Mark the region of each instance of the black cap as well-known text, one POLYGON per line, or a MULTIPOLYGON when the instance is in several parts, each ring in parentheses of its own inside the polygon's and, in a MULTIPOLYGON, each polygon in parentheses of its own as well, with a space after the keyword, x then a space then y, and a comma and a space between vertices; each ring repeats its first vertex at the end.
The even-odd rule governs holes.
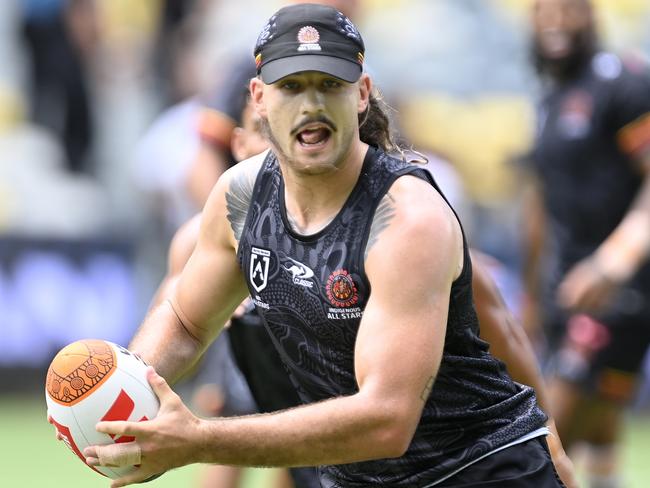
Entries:
POLYGON ((304 71, 320 71, 351 83, 356 82, 361 75, 365 49, 361 36, 354 24, 342 13, 331 7, 315 4, 298 4, 282 8, 271 17, 259 36, 254 50, 257 72, 266 84, 271 84, 288 75, 304 71))

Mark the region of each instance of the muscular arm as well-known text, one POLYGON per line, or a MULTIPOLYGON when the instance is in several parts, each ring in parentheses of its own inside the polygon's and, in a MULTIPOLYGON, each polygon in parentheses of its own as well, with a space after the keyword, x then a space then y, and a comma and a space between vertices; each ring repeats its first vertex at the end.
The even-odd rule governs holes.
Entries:
POLYGON ((245 218, 245 202, 250 200, 250 194, 244 195, 241 187, 250 188, 240 182, 254 179, 263 157, 257 157, 231 169, 218 182, 205 207, 195 248, 186 264, 182 267, 184 257, 176 254, 185 255, 188 247, 187 234, 179 236, 175 243, 178 247, 171 256, 170 269, 165 283, 158 293, 160 304, 150 312, 128 347, 156 368, 158 373, 172 383, 191 367, 220 330, 247 293, 246 287, 236 258, 236 240, 231 227, 235 225, 226 201, 235 197, 243 209, 236 216, 240 219, 245 218), (183 273, 176 274, 181 266, 183 273))
POLYGON ((425 183, 410 177, 399 179, 391 192, 394 203, 394 216, 368 254, 366 270, 373 289, 360 326, 355 353, 355 368, 359 390, 357 394, 265 416, 204 422, 206 448, 200 455, 201 461, 245 465, 314 465, 344 463, 402 455, 410 442, 441 359, 451 284, 462 266, 462 243, 459 227, 449 208, 425 183), (395 270, 410 277, 396 289, 394 285, 395 270), (427 252, 435 238, 438 253, 427 252), (389 269, 384 265, 389 256, 394 267, 389 269), (422 289, 432 290, 427 294, 420 293, 422 289), (407 363, 402 360, 406 355, 411 359, 407 363))
MULTIPOLYGON (((291 466, 332 464, 401 456, 409 445, 439 366, 443 349, 451 285, 462 267, 462 239, 459 226, 450 209, 428 184, 415 178, 408 176, 398 179, 391 190, 395 215, 375 241, 366 261, 366 271, 372 286, 372 294, 365 309, 358 334, 355 352, 355 369, 359 391, 355 394, 271 414, 227 419, 199 420, 184 411, 179 399, 165 400, 174 394, 156 377, 153 382, 164 409, 182 413, 182 420, 166 414, 146 423, 111 423, 111 432, 131 432, 142 447, 147 466, 138 476, 159 472, 181 464, 196 462, 238 465, 291 466), (173 440, 178 443, 173 451, 165 452, 171 444, 167 431, 177 430, 179 421, 184 425, 183 433, 173 440), (395 286, 396 272, 409 278, 395 286), (157 439, 155 452, 150 452, 148 439, 157 439), (433 241, 438 252, 429 252, 433 241), (389 269, 385 264, 389 259, 393 267, 389 269)), ((192 272, 193 256, 179 284, 192 272)), ((188 304, 187 299, 180 295, 181 303, 188 304)))

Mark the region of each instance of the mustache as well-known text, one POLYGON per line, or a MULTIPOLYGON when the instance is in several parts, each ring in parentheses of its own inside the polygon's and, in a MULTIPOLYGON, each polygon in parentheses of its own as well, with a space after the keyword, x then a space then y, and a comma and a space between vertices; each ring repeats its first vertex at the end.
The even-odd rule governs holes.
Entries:
POLYGON ((305 126, 314 123, 321 123, 325 125, 333 132, 337 131, 336 125, 328 118, 324 115, 319 115, 317 116, 310 116, 306 117, 297 124, 291 131, 291 136, 294 136, 301 132, 305 126))

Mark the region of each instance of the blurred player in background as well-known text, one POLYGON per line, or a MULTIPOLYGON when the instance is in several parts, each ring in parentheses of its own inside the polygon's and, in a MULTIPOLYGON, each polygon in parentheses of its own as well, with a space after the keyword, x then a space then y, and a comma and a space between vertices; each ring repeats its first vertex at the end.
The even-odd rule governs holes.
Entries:
POLYGON ((536 0, 532 18, 535 62, 547 89, 539 111, 539 130, 534 153, 534 168, 538 176, 539 192, 532 198, 535 234, 531 247, 537 257, 546 246, 553 261, 535 269, 551 270, 544 278, 541 306, 548 339, 551 373, 550 388, 552 411, 566 448, 585 440, 591 447, 587 466, 590 486, 594 488, 616 488, 623 483, 617 471, 616 447, 620 438, 623 408, 634 395, 643 358, 650 341, 650 266, 647 261, 650 248, 650 81, 645 67, 600 50, 597 40, 595 16, 591 3, 586 0, 536 0))

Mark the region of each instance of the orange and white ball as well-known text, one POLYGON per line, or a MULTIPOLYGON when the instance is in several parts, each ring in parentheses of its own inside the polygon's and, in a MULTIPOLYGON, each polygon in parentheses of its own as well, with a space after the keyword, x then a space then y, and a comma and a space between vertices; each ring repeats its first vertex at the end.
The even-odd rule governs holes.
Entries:
MULTIPOLYGON (((67 446, 85 463, 82 452, 88 445, 99 445, 134 441, 131 437, 115 437, 95 431, 95 426, 100 421, 126 420, 131 421, 145 421, 155 417, 159 408, 159 402, 146 378, 147 365, 140 358, 121 346, 104 340, 87 339, 75 342, 63 348, 53 359, 48 370, 46 380, 46 399, 48 411, 48 419, 55 427, 67 446)), ((133 471, 136 467, 99 467, 92 469, 110 478, 120 477, 133 471)))

